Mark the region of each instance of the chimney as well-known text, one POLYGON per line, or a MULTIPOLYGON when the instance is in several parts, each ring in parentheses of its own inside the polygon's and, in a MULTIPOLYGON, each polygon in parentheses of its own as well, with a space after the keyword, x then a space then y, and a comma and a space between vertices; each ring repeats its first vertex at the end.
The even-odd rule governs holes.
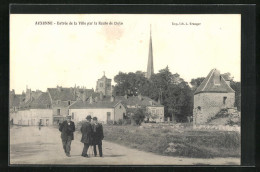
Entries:
POLYGON ((92 94, 89 98, 89 101, 91 105, 93 103, 93 99, 92 94))
POLYGON ((111 88, 111 95, 114 95, 114 85, 112 85, 111 88))
POLYGON ((102 102, 103 98, 103 94, 104 93, 100 92, 100 99, 102 102))
POLYGON ((113 96, 111 96, 111 100, 110 98, 111 102, 113 102, 115 101, 115 97, 113 96))

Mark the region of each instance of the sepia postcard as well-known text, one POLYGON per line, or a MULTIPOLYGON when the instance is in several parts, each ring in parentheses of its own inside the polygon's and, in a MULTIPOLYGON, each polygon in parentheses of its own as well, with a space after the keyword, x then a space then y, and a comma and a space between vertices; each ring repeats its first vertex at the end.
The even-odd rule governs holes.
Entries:
POLYGON ((241 14, 236 14, 10 14, 10 81, 9 104, 9 165, 145 165, 241 165, 241 136, 240 132, 241 118, 241 14))

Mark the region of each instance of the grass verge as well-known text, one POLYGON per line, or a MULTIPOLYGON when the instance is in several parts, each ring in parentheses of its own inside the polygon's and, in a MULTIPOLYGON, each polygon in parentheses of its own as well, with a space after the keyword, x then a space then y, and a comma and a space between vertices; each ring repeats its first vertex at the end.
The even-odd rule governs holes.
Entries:
POLYGON ((226 157, 240 157, 240 133, 233 131, 204 131, 188 129, 176 129, 164 127, 162 128, 143 128, 135 126, 122 126, 104 125, 104 130, 105 140, 113 142, 133 148, 162 155, 175 156, 187 157, 194 158, 203 158, 226 157))

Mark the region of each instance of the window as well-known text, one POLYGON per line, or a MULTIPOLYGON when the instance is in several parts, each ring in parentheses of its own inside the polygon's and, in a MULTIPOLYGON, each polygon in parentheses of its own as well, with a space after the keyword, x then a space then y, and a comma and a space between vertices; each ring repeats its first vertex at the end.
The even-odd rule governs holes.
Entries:
POLYGON ((225 106, 226 102, 227 97, 223 97, 223 103, 225 106))
POLYGON ((126 119, 126 115, 127 114, 123 113, 123 119, 126 119))
POLYGON ((72 113, 72 119, 74 119, 74 113, 72 113))
POLYGON ((121 109, 121 105, 120 104, 119 109, 121 109))
POLYGON ((61 110, 59 109, 57 109, 57 115, 61 115, 60 112, 61 114, 61 110))
POLYGON ((72 102, 68 101, 68 105, 72 104, 70 103, 72 102))
POLYGON ((197 107, 199 111, 200 109, 201 111, 201 107, 200 106, 197 107))
POLYGON ((100 86, 101 87, 103 87, 103 83, 101 81, 100 86))
POLYGON ((107 121, 110 121, 111 119, 111 112, 107 112, 107 121))

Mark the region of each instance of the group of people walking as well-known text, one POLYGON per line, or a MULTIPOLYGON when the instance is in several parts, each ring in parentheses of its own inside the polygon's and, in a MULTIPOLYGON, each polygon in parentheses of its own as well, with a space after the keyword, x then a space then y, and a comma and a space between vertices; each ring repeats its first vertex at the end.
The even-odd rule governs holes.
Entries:
MULTIPOLYGON (((84 147, 81 156, 85 157, 89 157, 88 152, 89 147, 93 145, 94 152, 94 156, 98 156, 97 155, 96 145, 98 148, 99 156, 101 157, 103 156, 102 147, 102 141, 104 137, 103 131, 103 127, 101 123, 98 123, 97 117, 93 117, 93 122, 92 120, 91 122, 92 118, 89 114, 86 118, 86 122, 83 123, 80 130, 82 134, 81 142, 84 143, 84 147)), ((66 156, 70 157, 71 143, 74 139, 75 125, 73 121, 71 121, 71 116, 67 116, 67 118, 64 122, 60 124, 59 130, 61 133, 61 137, 64 151, 65 151, 66 156)))

